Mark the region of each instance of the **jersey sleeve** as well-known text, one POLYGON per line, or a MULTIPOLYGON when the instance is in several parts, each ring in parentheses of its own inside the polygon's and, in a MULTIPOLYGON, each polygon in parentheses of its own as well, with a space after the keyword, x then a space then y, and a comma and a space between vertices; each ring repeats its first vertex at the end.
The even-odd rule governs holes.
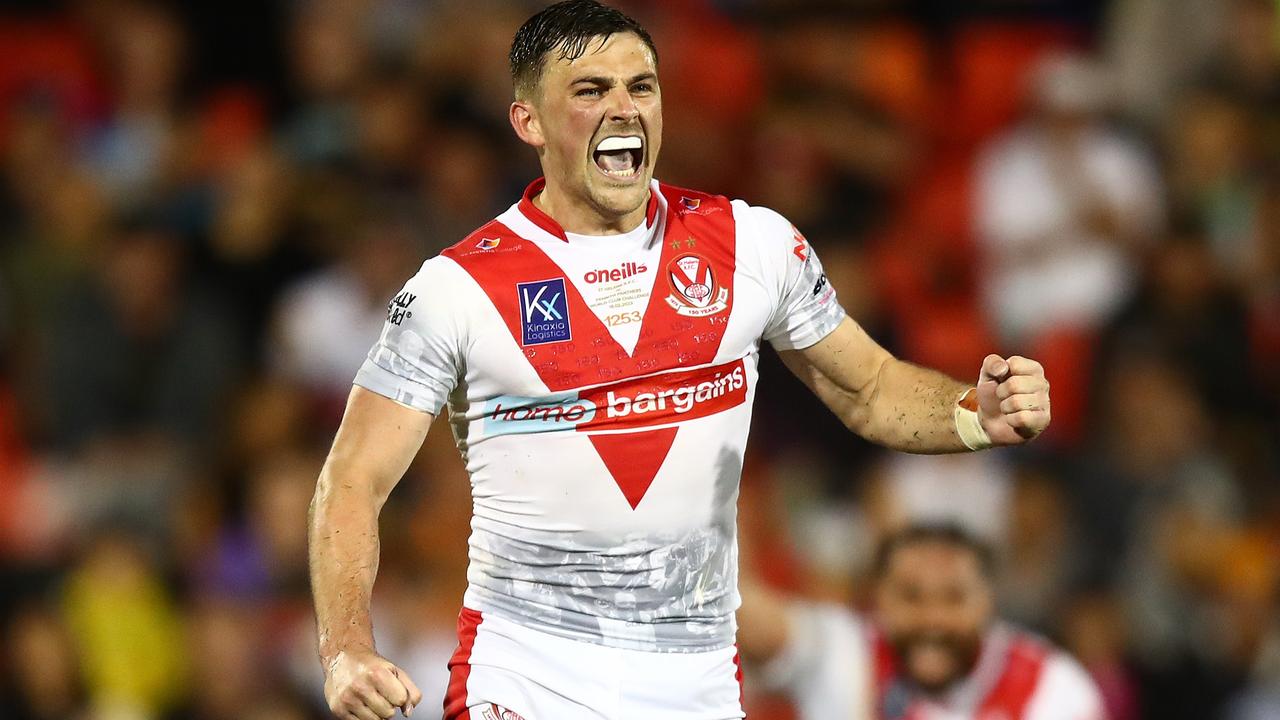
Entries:
POLYGON ((1100 693, 1091 677, 1083 667, 1071 657, 1061 652, 1056 652, 1047 659, 1039 682, 1023 716, 1028 720, 1108 720, 1100 693))
POLYGON ((354 384, 423 412, 438 414, 457 383, 461 366, 461 324, 448 297, 449 280, 445 266, 448 260, 438 257, 427 261, 416 275, 388 302, 386 319, 380 336, 355 376, 354 384))
POLYGON ((844 318, 845 314, 813 248, 799 231, 783 216, 767 208, 750 206, 737 200, 734 204, 738 223, 750 223, 745 232, 754 239, 762 278, 776 301, 762 337, 778 350, 802 349, 816 343, 836 328, 844 318))
POLYGON ((789 635, 782 651, 764 666, 761 679, 770 689, 784 693, 796 707, 800 720, 818 720, 822 718, 865 718, 871 706, 871 666, 868 650, 869 644, 862 624, 853 613, 839 606, 796 601, 787 607, 789 635))

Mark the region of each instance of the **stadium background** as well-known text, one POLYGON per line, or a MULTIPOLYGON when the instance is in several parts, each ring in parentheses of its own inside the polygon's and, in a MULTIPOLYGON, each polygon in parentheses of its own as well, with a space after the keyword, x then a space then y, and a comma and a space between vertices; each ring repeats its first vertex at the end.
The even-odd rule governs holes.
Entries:
MULTIPOLYGON (((1053 385, 1054 425, 1030 450, 945 458, 891 456, 849 436, 766 352, 741 507, 745 561, 775 587, 835 601, 865 604, 865 563, 876 538, 905 518, 957 516, 1000 548, 1003 613, 1064 643, 1099 680, 1114 719, 1280 718, 1280 442, 1280 25, 1271 0, 909 1, 669 0, 619 3, 649 27, 659 46, 667 125, 659 177, 777 208, 807 232, 851 314, 902 357, 969 378, 990 348, 1042 359, 1053 385)), ((443 0, 176 3, 7 1, 0 16, 0 718, 322 718, 305 568, 305 508, 355 368, 379 330, 386 302, 420 262, 507 206, 538 169, 506 125, 508 40, 537 3, 443 0)), ((440 422, 386 510, 376 616, 381 651, 410 670, 435 704, 463 587, 469 491, 446 425, 440 422)), ((748 685, 751 718, 787 718, 786 705, 748 685)))

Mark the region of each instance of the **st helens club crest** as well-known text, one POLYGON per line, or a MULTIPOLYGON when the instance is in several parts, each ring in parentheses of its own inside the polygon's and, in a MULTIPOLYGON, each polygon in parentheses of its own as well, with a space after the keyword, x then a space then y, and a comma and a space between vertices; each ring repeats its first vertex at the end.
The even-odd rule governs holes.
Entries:
POLYGON ((490 703, 489 707, 483 709, 482 714, 484 720, 524 720, 521 716, 513 711, 501 707, 495 704, 490 703))
POLYGON ((719 285, 714 271, 710 263, 700 255, 687 253, 673 259, 667 266, 668 277, 673 292, 665 300, 679 314, 694 317, 704 317, 727 309, 728 289, 719 285))

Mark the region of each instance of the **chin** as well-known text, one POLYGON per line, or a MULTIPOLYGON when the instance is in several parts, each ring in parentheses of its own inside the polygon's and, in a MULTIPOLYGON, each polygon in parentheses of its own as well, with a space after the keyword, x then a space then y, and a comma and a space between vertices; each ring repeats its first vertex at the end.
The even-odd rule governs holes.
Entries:
POLYGON ((951 687, 960 678, 955 674, 947 674, 939 676, 933 676, 923 675, 919 673, 910 673, 911 681, 926 693, 932 695, 940 695, 951 687))
POLYGON ((593 194, 593 199, 600 208, 611 214, 620 216, 625 215, 643 207, 648 199, 649 183, 647 179, 641 179, 634 183, 619 187, 606 187, 597 189, 593 194))

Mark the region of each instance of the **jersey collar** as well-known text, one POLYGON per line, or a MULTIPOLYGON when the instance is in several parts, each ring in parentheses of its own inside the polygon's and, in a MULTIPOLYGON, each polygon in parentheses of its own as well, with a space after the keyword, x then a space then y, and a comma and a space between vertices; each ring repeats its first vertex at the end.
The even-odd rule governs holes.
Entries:
MULTIPOLYGON (((518 204, 519 211, 533 224, 557 238, 568 243, 567 237, 561 225, 535 205, 533 199, 545 188, 546 182, 545 177, 539 177, 526 188, 521 199, 518 204)), ((646 214, 646 226, 651 228, 659 212, 658 185, 657 181, 651 181, 651 191, 646 214)))

